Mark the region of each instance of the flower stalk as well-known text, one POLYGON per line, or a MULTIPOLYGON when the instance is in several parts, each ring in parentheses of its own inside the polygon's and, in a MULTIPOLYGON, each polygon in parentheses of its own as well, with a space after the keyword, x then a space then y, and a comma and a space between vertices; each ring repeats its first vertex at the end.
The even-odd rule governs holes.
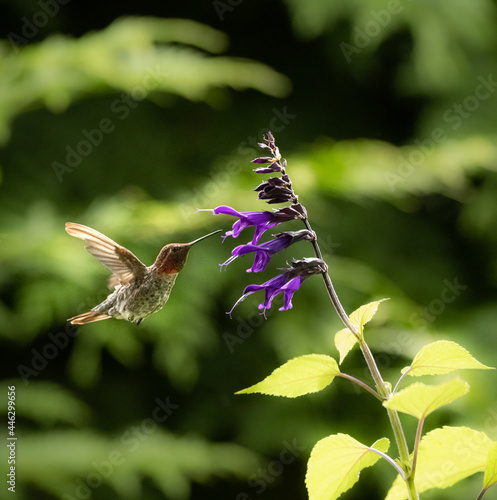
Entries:
MULTIPOLYGON (((271 307, 273 297, 283 293, 284 303, 280 310, 292 309, 292 297, 307 278, 315 274, 321 274, 330 300, 336 312, 344 325, 356 338, 374 382, 376 390, 352 377, 341 375, 357 383, 381 400, 387 400, 392 393, 390 384, 384 381, 373 356, 364 338, 362 329, 351 322, 340 301, 332 283, 315 234, 309 221, 305 207, 299 203, 299 199, 293 189, 291 180, 286 171, 287 161, 282 158, 270 131, 259 146, 267 151, 271 156, 258 157, 252 161, 259 166, 254 171, 260 174, 270 174, 275 175, 255 187, 259 199, 265 200, 269 204, 290 203, 291 205, 277 210, 261 212, 239 212, 230 207, 221 206, 212 210, 214 214, 232 215, 238 218, 231 230, 226 232, 225 238, 229 236, 236 238, 247 227, 256 227, 252 242, 237 246, 232 252, 232 256, 221 266, 226 266, 238 257, 254 252, 254 263, 248 272, 258 273, 266 269, 273 255, 299 241, 307 240, 312 244, 315 258, 294 259, 291 265, 280 274, 260 285, 248 285, 229 313, 230 315, 235 307, 253 293, 260 291, 265 291, 265 301, 258 306, 264 312, 271 307), (273 239, 264 243, 258 243, 266 231, 284 222, 301 219, 306 229, 299 231, 276 233, 273 239)), ((379 453, 394 465, 406 484, 409 500, 417 500, 418 497, 414 483, 414 467, 410 459, 409 451, 398 413, 394 410, 386 409, 399 451, 399 464, 379 453)))

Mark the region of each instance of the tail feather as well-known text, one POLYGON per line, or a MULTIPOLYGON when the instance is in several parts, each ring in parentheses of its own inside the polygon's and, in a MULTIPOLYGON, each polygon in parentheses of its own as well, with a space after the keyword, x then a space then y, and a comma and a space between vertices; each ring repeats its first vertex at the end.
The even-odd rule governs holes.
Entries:
POLYGON ((68 319, 72 324, 81 325, 89 323, 103 320, 111 318, 112 316, 105 314, 101 314, 94 311, 91 311, 78 315, 68 319))

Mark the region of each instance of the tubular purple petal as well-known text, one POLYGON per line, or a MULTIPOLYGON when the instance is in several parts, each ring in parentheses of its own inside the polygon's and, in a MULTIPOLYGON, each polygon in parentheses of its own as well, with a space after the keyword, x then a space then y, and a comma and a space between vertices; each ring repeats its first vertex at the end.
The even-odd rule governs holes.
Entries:
POLYGON ((260 272, 264 271, 269 263, 272 256, 273 255, 288 247, 292 244, 299 241, 306 240, 312 241, 315 237, 315 233, 305 230, 283 232, 276 234, 274 239, 257 245, 252 242, 245 245, 239 245, 232 250, 232 257, 226 261, 223 265, 227 265, 234 260, 237 256, 241 256, 253 252, 255 253, 254 262, 252 266, 247 272, 260 272))
POLYGON ((235 239, 246 227, 255 226, 255 232, 253 240, 253 244, 257 243, 262 235, 266 230, 274 227, 280 223, 277 217, 277 213, 268 211, 260 212, 240 212, 228 206, 220 206, 213 209, 213 214, 219 214, 232 215, 240 218, 234 223, 231 231, 227 231, 224 237, 232 236, 235 239))
POLYGON ((285 284, 281 289, 284 294, 284 305, 278 310, 282 311, 291 309, 293 307, 292 300, 294 293, 298 290, 304 280, 301 277, 297 276, 285 284))
POLYGON ((249 244, 237 246, 232 252, 232 256, 240 256, 251 252, 255 252, 255 256, 253 266, 246 272, 261 272, 265 270, 270 261, 272 255, 288 247, 294 239, 291 234, 284 233, 280 233, 277 237, 269 241, 259 245, 249 244))
POLYGON ((258 308, 265 310, 270 308, 274 297, 281 293, 284 293, 284 304, 279 310, 287 310, 292 308, 292 299, 294 294, 299 288, 305 279, 298 276, 292 277, 290 273, 286 272, 286 273, 281 274, 260 285, 250 285, 245 288, 242 296, 235 304, 229 313, 231 315, 233 309, 249 295, 258 291, 265 290, 265 298, 263 303, 259 304, 258 308))

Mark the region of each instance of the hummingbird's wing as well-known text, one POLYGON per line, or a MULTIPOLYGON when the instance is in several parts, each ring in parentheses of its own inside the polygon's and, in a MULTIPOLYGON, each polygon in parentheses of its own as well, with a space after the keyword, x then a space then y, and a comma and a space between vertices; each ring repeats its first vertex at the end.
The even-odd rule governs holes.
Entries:
POLYGON ((135 279, 139 279, 143 277, 147 268, 134 254, 101 233, 89 227, 75 223, 69 222, 65 226, 66 232, 72 236, 79 238, 85 241, 87 251, 97 259, 114 274, 109 279, 109 288, 113 288, 119 284, 126 285, 135 279))

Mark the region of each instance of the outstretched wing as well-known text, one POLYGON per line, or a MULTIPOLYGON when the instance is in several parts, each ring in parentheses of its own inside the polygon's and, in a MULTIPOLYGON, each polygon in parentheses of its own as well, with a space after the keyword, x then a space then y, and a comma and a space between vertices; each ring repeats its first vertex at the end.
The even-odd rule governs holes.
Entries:
POLYGON ((72 236, 79 238, 85 241, 87 251, 97 259, 114 274, 109 279, 109 288, 113 288, 119 284, 126 285, 135 279, 143 277, 146 267, 134 254, 101 233, 89 227, 75 223, 69 222, 65 225, 66 232, 72 236))

